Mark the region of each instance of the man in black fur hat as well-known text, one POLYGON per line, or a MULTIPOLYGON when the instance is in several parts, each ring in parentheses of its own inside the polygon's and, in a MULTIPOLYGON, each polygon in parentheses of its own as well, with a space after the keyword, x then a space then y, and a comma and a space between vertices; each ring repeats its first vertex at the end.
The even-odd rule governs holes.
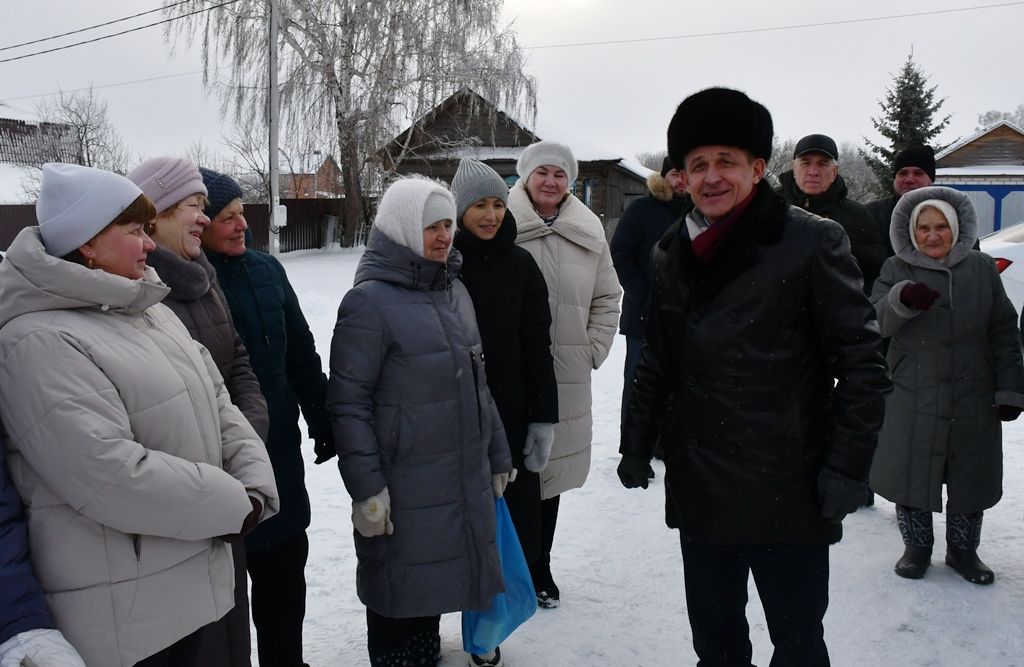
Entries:
POLYGON ((917 143, 908 147, 896 154, 892 165, 894 194, 868 203, 867 208, 876 223, 879 236, 887 246, 888 256, 892 256, 894 252, 889 235, 889 231, 892 214, 900 197, 908 192, 933 185, 936 174, 936 163, 933 147, 917 143))
POLYGON ((669 156, 685 170, 692 204, 654 247, 651 293, 645 339, 623 428, 618 473, 625 487, 648 486, 647 467, 659 433, 665 451, 666 523, 680 529, 688 615, 699 665, 750 666, 752 651, 745 614, 748 576, 753 573, 775 649, 772 667, 816 667, 830 664, 821 624, 828 604, 829 546, 841 539, 843 517, 865 501, 868 473, 889 385, 880 351, 880 335, 843 227, 788 204, 762 180, 771 151, 772 123, 768 110, 739 91, 715 88, 695 93, 680 104, 668 129, 669 156))

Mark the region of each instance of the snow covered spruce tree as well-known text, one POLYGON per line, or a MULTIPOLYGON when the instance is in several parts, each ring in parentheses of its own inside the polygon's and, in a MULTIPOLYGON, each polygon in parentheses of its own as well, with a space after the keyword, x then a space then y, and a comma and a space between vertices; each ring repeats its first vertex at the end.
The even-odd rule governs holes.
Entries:
POLYGON ((944 147, 931 143, 949 123, 951 116, 946 116, 935 123, 935 118, 946 98, 935 99, 937 86, 928 87, 928 77, 914 60, 912 50, 898 74, 894 77, 893 86, 886 90, 885 100, 878 100, 882 113, 880 117, 871 119, 876 130, 888 141, 888 145, 877 144, 865 138, 866 144, 871 151, 862 153, 881 184, 892 181, 891 165, 895 155, 911 144, 929 144, 938 152, 944 147))
MULTIPOLYGON (((421 120, 434 106, 461 87, 470 87, 509 113, 535 112, 535 82, 523 72, 525 59, 514 32, 499 25, 503 0, 279 0, 281 17, 279 55, 282 125, 315 124, 332 128, 337 137, 337 160, 344 177, 346 230, 344 243, 349 246, 366 214, 362 191, 381 176, 379 150, 406 125, 421 120)), ((203 56, 205 85, 220 96, 223 114, 232 114, 237 123, 252 123, 266 115, 268 71, 269 3, 264 0, 242 0, 212 7, 203 0, 167 3, 166 15, 182 19, 166 23, 166 39, 200 45, 203 56)), ((389 156, 396 165, 403 156, 389 156)))

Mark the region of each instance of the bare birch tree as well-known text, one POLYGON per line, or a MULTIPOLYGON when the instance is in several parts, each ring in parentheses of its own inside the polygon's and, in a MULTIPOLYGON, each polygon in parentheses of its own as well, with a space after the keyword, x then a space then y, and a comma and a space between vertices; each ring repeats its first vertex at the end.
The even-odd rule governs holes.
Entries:
MULTIPOLYGON (((524 56, 514 32, 498 25, 503 0, 279 0, 281 17, 279 73, 283 121, 289 125, 303 124, 330 127, 337 138, 336 160, 342 169, 346 196, 346 244, 350 243, 364 217, 363 188, 380 176, 379 151, 407 124, 422 120, 435 105, 462 87, 470 87, 507 112, 535 114, 535 82, 524 73, 524 56)), ((203 0, 172 4, 167 0, 167 15, 184 17, 167 24, 166 39, 200 44, 204 62, 204 83, 219 95, 223 113, 246 125, 267 115, 269 4, 263 0, 241 0, 187 17, 188 12, 209 8, 203 0)), ((391 164, 398 164, 404 155, 389 156, 391 164)))

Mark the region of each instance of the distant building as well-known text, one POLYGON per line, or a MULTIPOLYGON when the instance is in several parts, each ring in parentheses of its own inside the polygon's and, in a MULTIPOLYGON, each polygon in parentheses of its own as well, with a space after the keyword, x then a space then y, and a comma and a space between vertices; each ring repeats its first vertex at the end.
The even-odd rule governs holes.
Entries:
POLYGON ((1024 131, 1009 122, 1003 121, 949 147, 936 156, 936 183, 963 191, 970 197, 978 213, 980 236, 1024 220, 1024 131))
POLYGON ((332 156, 327 156, 313 173, 281 173, 279 181, 280 198, 302 199, 309 198, 340 198, 344 193, 341 169, 332 156))
POLYGON ((63 162, 80 163, 82 158, 79 144, 75 136, 73 127, 61 124, 5 118, 0 118, 0 163, 22 166, 38 166, 46 162, 63 162))
POLYGON ((578 179, 572 186, 573 192, 601 219, 609 236, 623 211, 632 201, 647 194, 646 179, 651 171, 634 161, 612 151, 557 131, 542 129, 532 130, 510 117, 476 92, 464 88, 441 103, 425 116, 392 140, 379 154, 386 170, 403 174, 420 173, 448 182, 453 178, 460 159, 468 156, 486 163, 498 172, 510 186, 519 180, 514 167, 525 146, 542 139, 556 141, 570 146, 579 164, 578 179))

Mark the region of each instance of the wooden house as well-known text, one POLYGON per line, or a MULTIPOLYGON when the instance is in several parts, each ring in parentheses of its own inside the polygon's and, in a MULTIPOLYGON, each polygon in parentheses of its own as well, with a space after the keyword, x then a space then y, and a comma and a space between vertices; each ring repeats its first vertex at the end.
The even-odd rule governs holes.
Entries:
POLYGON ((281 173, 279 181, 280 198, 298 199, 313 198, 340 198, 344 193, 341 169, 332 156, 327 156, 316 168, 315 172, 303 173, 281 173))
POLYGON ((498 172, 510 186, 517 181, 516 162, 526 146, 544 138, 570 146, 579 165, 578 176, 571 189, 602 221, 609 237, 625 208, 637 198, 648 194, 646 178, 652 172, 638 163, 614 152, 572 137, 562 132, 528 128, 470 89, 462 89, 448 98, 391 141, 379 154, 385 170, 399 174, 424 174, 450 183, 462 157, 471 157, 486 163, 498 172))
POLYGON ((1009 122, 1003 121, 947 148, 936 156, 936 185, 943 185, 963 191, 970 197, 978 213, 980 236, 1024 220, 1024 131, 1009 122))

